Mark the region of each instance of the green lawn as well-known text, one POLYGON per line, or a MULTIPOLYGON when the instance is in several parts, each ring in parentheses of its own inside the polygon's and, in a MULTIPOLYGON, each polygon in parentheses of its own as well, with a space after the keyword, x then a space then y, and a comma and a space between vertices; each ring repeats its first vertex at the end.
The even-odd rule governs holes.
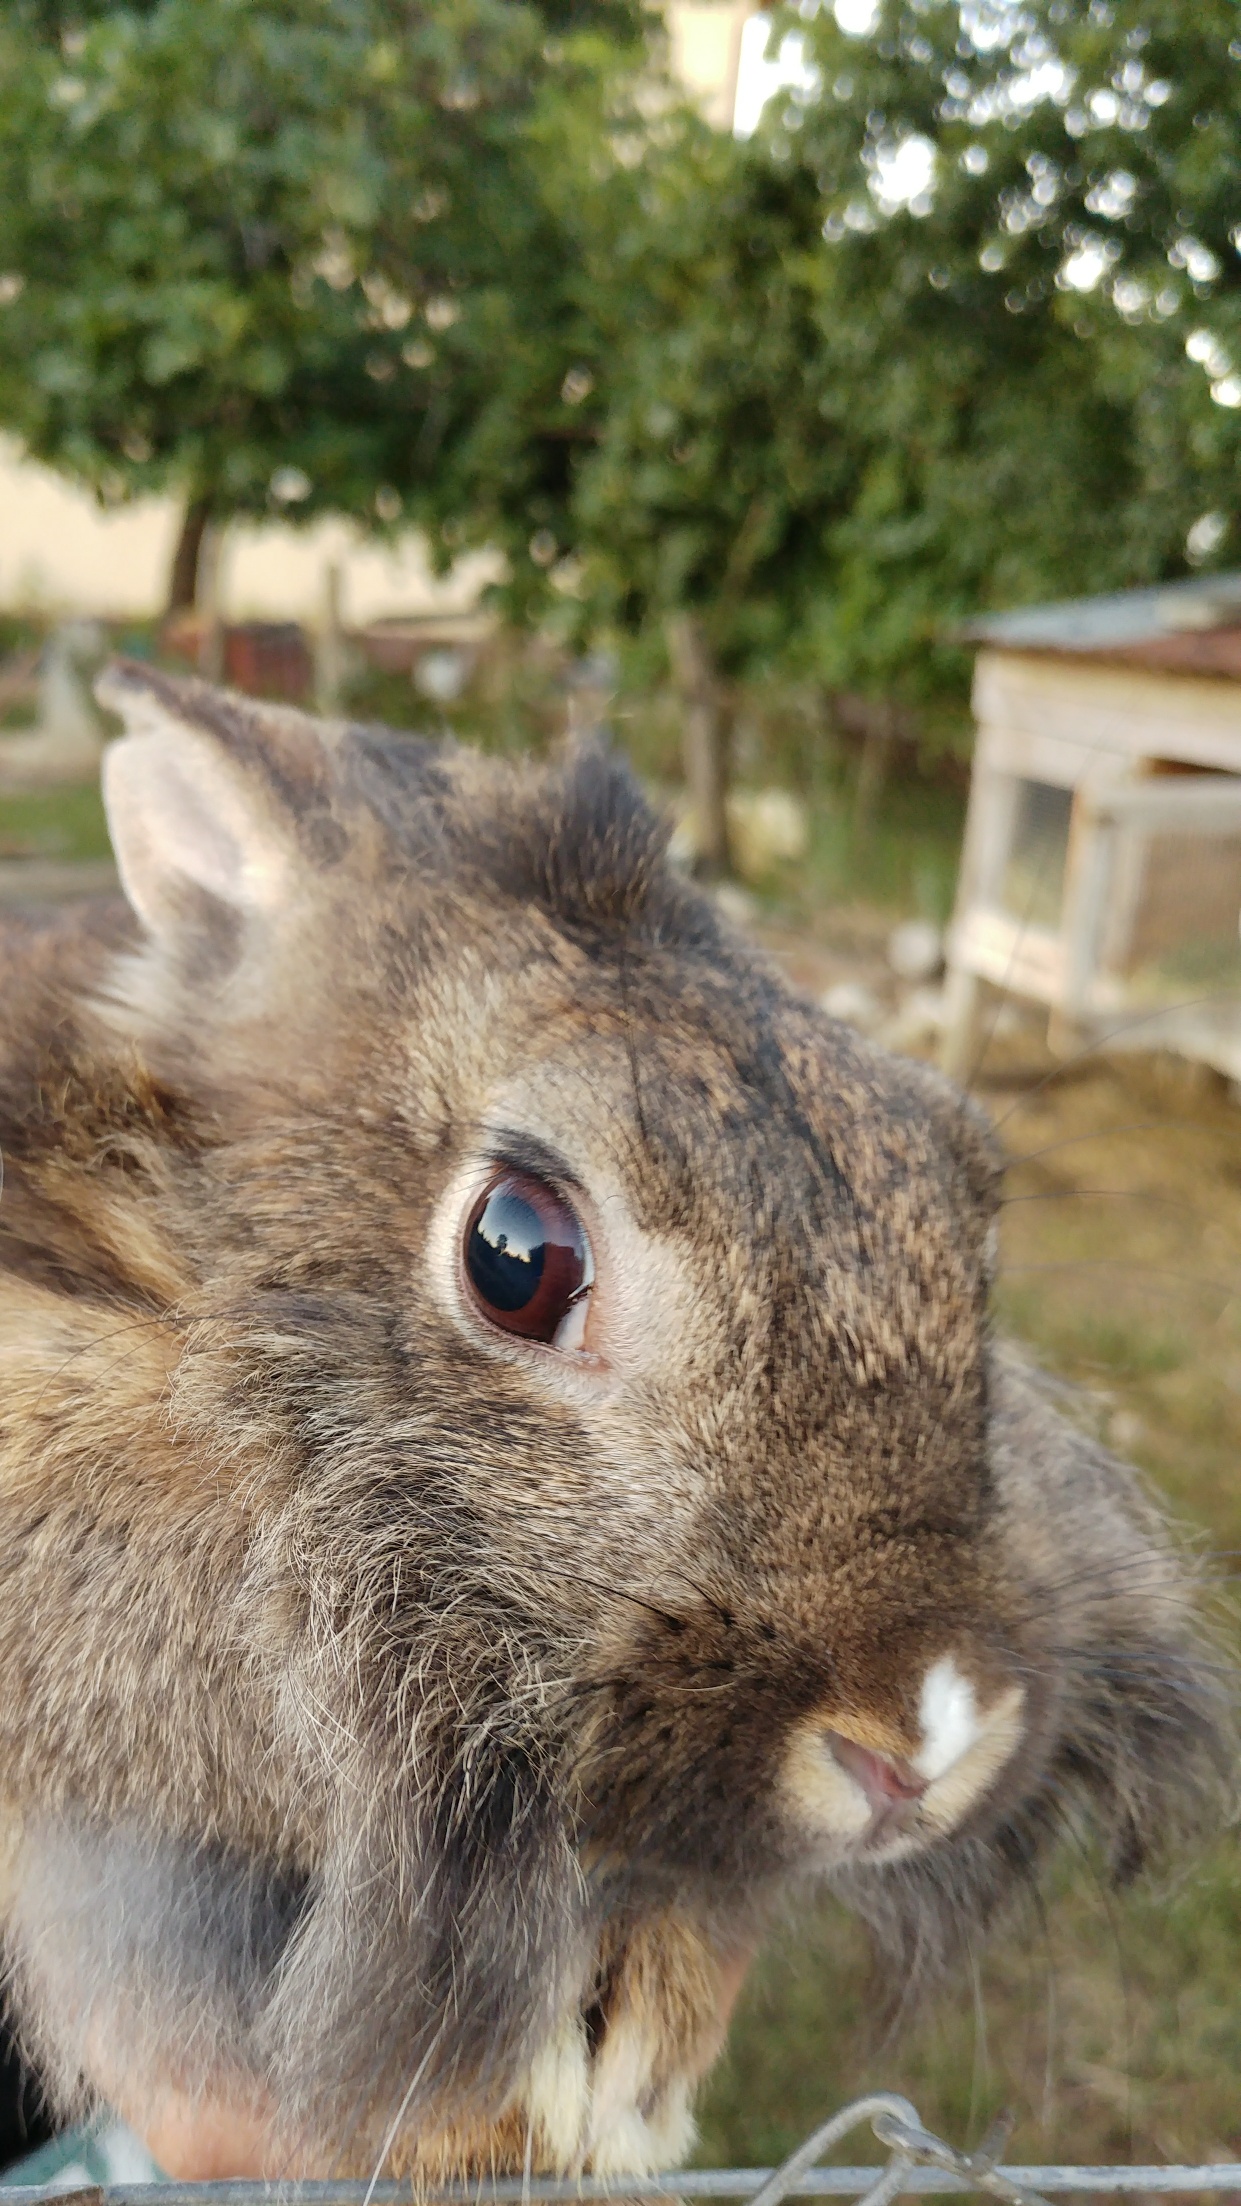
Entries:
POLYGON ((16 796, 0 796, 0 859, 24 856, 63 860, 82 860, 106 857, 110 848, 99 789, 92 785, 16 796))

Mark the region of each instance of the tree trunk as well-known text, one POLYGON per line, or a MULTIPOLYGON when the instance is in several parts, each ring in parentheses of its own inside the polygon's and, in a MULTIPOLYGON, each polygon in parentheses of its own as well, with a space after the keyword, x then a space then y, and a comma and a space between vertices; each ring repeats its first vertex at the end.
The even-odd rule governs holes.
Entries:
POLYGON ((682 738, 683 767, 696 836, 698 870, 708 877, 728 874, 731 866, 726 804, 727 786, 727 726, 722 693, 710 649, 699 620, 689 613, 670 615, 666 623, 666 637, 675 686, 680 694, 683 715, 682 738))
POLYGON ((197 601, 200 555, 204 538, 211 516, 211 501, 204 496, 190 499, 186 506, 170 572, 167 608, 168 615, 192 609, 197 601))

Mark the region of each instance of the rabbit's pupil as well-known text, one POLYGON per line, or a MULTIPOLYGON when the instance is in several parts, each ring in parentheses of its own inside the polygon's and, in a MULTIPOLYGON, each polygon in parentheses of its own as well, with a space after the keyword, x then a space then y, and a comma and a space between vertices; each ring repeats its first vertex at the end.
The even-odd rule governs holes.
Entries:
POLYGON ((510 1333, 545 1343, 553 1343, 571 1307, 587 1292, 593 1280, 593 1265, 586 1233, 571 1206, 551 1187, 531 1175, 506 1170, 493 1179, 471 1209, 464 1245, 465 1270, 479 1307, 490 1321, 510 1333))

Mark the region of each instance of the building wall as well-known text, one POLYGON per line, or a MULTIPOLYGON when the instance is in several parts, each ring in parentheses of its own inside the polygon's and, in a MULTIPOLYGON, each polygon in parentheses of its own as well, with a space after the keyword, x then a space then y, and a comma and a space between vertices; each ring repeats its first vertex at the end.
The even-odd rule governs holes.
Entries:
POLYGON ((673 71, 700 106, 707 120, 720 129, 730 130, 733 126, 744 23, 756 12, 752 0, 670 0, 665 12, 669 38, 669 59, 673 71))
MULTIPOLYGON (((0 439, 0 608, 140 619, 157 615, 166 600, 168 576, 181 513, 176 500, 158 498, 105 512, 87 495, 49 470, 22 459, 16 445, 0 439)), ((278 525, 230 528, 221 553, 220 598, 225 616, 316 619, 324 603, 328 565, 340 567, 343 618, 351 624, 400 613, 456 612, 468 608, 500 568, 493 554, 464 558, 447 580, 432 576, 421 538, 409 531, 390 546, 362 542, 348 523, 326 520, 300 531, 278 525)))

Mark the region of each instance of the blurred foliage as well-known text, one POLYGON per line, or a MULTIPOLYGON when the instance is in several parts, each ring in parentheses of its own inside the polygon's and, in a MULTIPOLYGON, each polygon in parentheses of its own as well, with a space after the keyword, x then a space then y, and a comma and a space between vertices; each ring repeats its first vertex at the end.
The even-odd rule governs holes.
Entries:
POLYGON ((105 501, 171 485, 222 515, 343 511, 391 527, 411 490, 452 472, 451 455, 462 438, 483 470, 518 466, 528 493, 540 469, 563 472, 560 446, 528 436, 520 458, 497 432, 490 409, 541 404, 546 341, 532 320, 550 244, 537 173, 553 107, 589 108, 640 43, 639 0, 277 0, 153 0, 145 7, 14 2, 0 17, 0 413, 33 453, 91 484, 105 501))
POLYGON ((1237 509, 1240 394, 1241 45, 1230 0, 880 0, 871 29, 852 37, 814 0, 776 17, 775 38, 795 27, 814 78, 775 100, 749 143, 710 131, 661 79, 660 24, 629 0, 151 0, 12 0, 0 25, 0 416, 36 452, 113 499, 171 483, 221 514, 348 512, 378 531, 417 520, 442 567, 474 544, 505 553, 505 611, 576 649, 600 635, 627 638, 657 667, 668 614, 691 611, 727 683, 794 682, 903 700, 926 721, 962 729, 968 655, 948 638, 955 619, 983 608, 1158 579, 1226 555, 1237 509))
POLYGON ((831 9, 803 3, 778 15, 773 40, 796 34, 815 78, 775 100, 753 145, 651 149, 641 317, 617 355, 600 449, 584 466, 579 499, 605 604, 624 618, 669 601, 700 608, 724 664, 756 677, 779 663, 837 686, 901 693, 919 705, 964 691, 965 655, 944 641, 955 619, 985 608, 1153 581, 1226 556, 1238 506, 1241 365, 1241 28, 1232 0, 1186 9, 1174 0, 882 1, 866 34, 847 36, 831 9))
POLYGON ((847 36, 829 9, 784 9, 776 19, 776 41, 794 26, 817 82, 770 104, 762 136, 776 168, 815 177, 845 342, 854 349, 852 436, 869 447, 863 491, 837 541, 835 626, 857 624, 878 664, 956 612, 1149 581, 1226 558, 1241 499, 1241 269, 1241 19, 1230 0, 1020 0, 979 0, 880 0, 866 35, 847 36))
MULTIPOLYGON (((828 689, 903 696, 923 717, 961 724, 969 655, 949 640, 954 620, 986 608, 1158 580, 1225 556, 1237 500, 1241 389, 1229 351, 1241 285, 1234 235, 1241 156, 1241 41, 1231 0, 1187 12, 1162 0, 1039 0, 960 7, 955 0, 883 0, 867 35, 847 37, 831 11, 803 3, 776 20, 800 34, 816 80, 776 101, 758 138, 743 146, 665 112, 611 169, 598 157, 545 163, 543 188, 564 237, 582 351, 565 384, 581 394, 568 510, 540 522, 564 628, 582 635, 602 619, 629 633, 656 633, 670 609, 696 610, 723 673, 735 683, 804 677, 828 689), (910 189, 910 150, 924 162, 925 188, 910 189)), ((528 516, 511 529, 496 499, 485 532, 513 553, 528 516)))

